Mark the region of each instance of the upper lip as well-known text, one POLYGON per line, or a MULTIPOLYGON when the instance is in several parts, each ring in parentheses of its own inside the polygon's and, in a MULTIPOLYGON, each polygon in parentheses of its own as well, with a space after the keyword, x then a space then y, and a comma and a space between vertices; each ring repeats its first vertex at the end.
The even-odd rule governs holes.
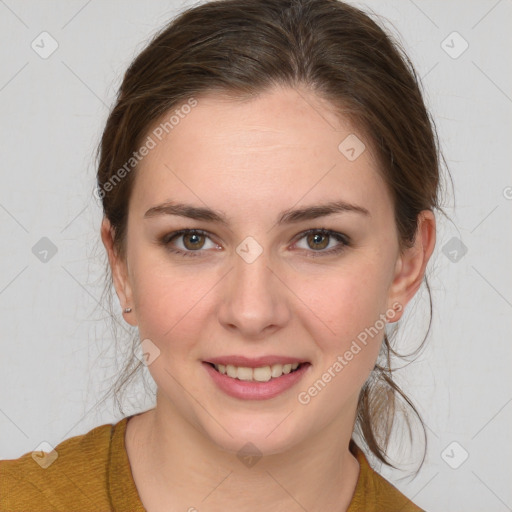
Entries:
POLYGON ((213 364, 231 365, 239 367, 257 368, 258 367, 270 366, 276 364, 305 363, 307 360, 294 357, 274 355, 263 356, 255 358, 250 358, 243 356, 230 355, 226 356, 222 356, 210 358, 204 361, 213 364))

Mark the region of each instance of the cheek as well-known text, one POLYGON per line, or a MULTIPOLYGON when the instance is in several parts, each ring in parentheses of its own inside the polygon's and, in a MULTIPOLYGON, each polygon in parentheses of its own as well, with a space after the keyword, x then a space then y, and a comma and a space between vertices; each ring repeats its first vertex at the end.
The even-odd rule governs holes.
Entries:
POLYGON ((387 281, 382 267, 361 258, 326 276, 318 276, 312 280, 304 280, 298 292, 312 311, 301 315, 319 350, 318 367, 309 385, 322 389, 325 383, 326 390, 321 401, 339 403, 350 397, 355 397, 373 369, 380 350, 386 323, 382 316, 385 311, 386 285, 387 281), (317 387, 318 378, 322 381, 317 387))
POLYGON ((309 309, 311 322, 323 326, 322 331, 326 335, 321 338, 327 343, 336 345, 355 337, 366 328, 373 326, 384 311, 386 300, 386 281, 375 265, 369 265, 357 264, 314 276, 306 279, 295 281, 294 290, 298 296, 309 309))
POLYGON ((214 269, 196 264, 171 262, 164 256, 141 250, 133 258, 133 293, 137 316, 138 329, 141 340, 149 338, 159 349, 167 362, 194 361, 204 356, 204 345, 210 343, 210 338, 215 328, 220 329, 215 313, 224 296, 219 292, 226 269, 214 269))
POLYGON ((171 268, 169 264, 164 265, 139 259, 138 264, 134 266, 134 296, 137 313, 138 328, 140 333, 141 339, 146 338, 154 339, 157 344, 162 345, 169 339, 176 338, 184 340, 193 338, 201 328, 202 322, 201 317, 204 305, 202 300, 212 286, 207 275, 200 277, 189 269, 177 267, 171 268))
POLYGON ((340 415, 340 411, 345 411, 348 418, 352 414, 362 387, 373 369, 381 347, 385 323, 381 318, 383 301, 382 296, 384 286, 368 266, 365 274, 358 265, 358 271, 350 272, 338 271, 336 277, 332 274, 327 279, 316 279, 314 284, 304 282, 300 292, 303 297, 309 297, 307 302, 311 307, 312 313, 301 316, 316 344, 318 360, 312 376, 303 383, 298 391, 297 399, 305 416, 320 418, 326 425, 340 415))

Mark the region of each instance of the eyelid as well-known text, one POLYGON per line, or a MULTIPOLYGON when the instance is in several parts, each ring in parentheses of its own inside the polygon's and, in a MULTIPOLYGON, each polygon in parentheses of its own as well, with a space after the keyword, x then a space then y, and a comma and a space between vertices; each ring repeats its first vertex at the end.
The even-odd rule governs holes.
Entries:
POLYGON ((295 240, 299 240, 310 234, 317 233, 333 237, 334 238, 339 238, 346 243, 350 243, 350 238, 343 233, 332 230, 325 228, 311 228, 303 231, 296 235, 295 240))
POLYGON ((182 228, 184 229, 177 230, 166 234, 162 237, 162 241, 169 243, 172 239, 177 238, 182 235, 190 234, 195 233, 193 234, 198 234, 206 236, 211 239, 211 234, 204 230, 196 228, 182 228))

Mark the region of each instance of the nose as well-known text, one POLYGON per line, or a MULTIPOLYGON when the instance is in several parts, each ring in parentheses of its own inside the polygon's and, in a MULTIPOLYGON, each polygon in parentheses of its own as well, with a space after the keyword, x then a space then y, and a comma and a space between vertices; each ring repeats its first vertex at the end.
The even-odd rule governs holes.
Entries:
POLYGON ((284 284, 285 280, 276 269, 272 268, 264 250, 254 261, 247 260, 237 254, 234 258, 234 267, 228 274, 223 282, 222 295, 222 301, 219 311, 219 321, 227 330, 238 331, 238 335, 243 338, 257 340, 265 338, 285 326, 291 317, 290 308, 290 292, 284 284))

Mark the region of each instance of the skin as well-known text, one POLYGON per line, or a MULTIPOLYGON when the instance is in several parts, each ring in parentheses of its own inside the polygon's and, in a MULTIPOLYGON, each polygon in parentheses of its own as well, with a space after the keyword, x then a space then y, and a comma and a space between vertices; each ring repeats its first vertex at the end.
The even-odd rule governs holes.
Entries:
POLYGON ((120 257, 113 248, 111 227, 106 219, 102 225, 102 239, 108 253, 116 290, 122 307, 132 307, 132 312, 123 314, 129 325, 138 326, 141 340, 150 339, 161 353, 148 367, 158 387, 156 408, 133 417, 127 424, 126 445, 134 479, 144 506, 151 512, 196 509, 200 511, 240 510, 300 511, 347 510, 357 482, 359 465, 348 448, 354 425, 358 395, 377 358, 384 333, 383 329, 306 405, 299 403, 297 394, 308 389, 347 350, 358 334, 371 326, 397 302, 401 308, 390 321, 398 321, 406 305, 418 290, 435 244, 435 217, 431 211, 421 212, 415 246, 400 253, 391 198, 380 175, 370 142, 344 119, 335 116, 329 105, 307 90, 277 87, 244 102, 215 93, 197 97, 198 105, 142 160, 130 199, 125 258, 120 257), (302 381, 284 393, 269 400, 243 400, 227 396, 217 388, 200 361, 225 354, 252 357, 270 354, 296 356, 312 364, 302 381), (370 217, 349 211, 278 227, 276 221, 283 210, 342 200, 367 208, 370 217), (144 218, 147 209, 170 200, 223 211, 230 225, 167 215, 144 218), (210 237, 177 237, 171 244, 172 248, 202 253, 195 257, 183 257, 158 244, 159 238, 182 228, 204 229, 210 237), (315 242, 301 232, 323 228, 347 235, 352 242, 340 254, 318 255, 341 244, 333 237, 315 242), (349 161, 337 148, 349 134, 356 134, 367 147, 355 161, 349 161), (237 254, 236 248, 250 235, 264 250, 251 264, 237 254), (235 455, 249 441, 264 455, 253 467, 246 467, 235 455))

